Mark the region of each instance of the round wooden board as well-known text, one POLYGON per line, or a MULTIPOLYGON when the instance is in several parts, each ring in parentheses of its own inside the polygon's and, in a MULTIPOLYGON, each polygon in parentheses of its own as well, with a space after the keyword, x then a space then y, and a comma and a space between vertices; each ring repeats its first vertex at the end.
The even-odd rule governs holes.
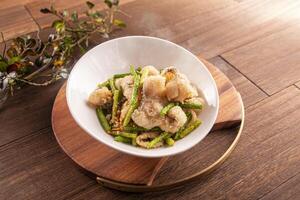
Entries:
POLYGON ((143 158, 132 156, 118 152, 98 142, 83 131, 75 122, 70 114, 66 103, 65 94, 65 84, 57 95, 53 108, 52 115, 52 125, 55 136, 59 144, 66 154, 80 167, 86 171, 99 182, 98 183, 104 186, 120 190, 134 192, 155 191, 180 186, 198 179, 206 175, 221 165, 234 149, 240 137, 242 131, 244 120, 244 109, 241 97, 227 77, 219 70, 214 66, 204 60, 202 60, 211 72, 216 81, 220 97, 220 108, 218 118, 213 131, 202 141, 190 150, 180 154, 167 158, 155 159, 143 158), (236 125, 235 128, 228 129, 232 125, 236 125), (225 127, 227 129, 219 130, 225 127))

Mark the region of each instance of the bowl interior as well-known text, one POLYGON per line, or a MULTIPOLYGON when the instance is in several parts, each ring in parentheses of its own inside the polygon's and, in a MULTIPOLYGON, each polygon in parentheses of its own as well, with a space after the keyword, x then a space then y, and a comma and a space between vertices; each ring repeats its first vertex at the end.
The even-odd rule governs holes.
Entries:
POLYGON ((204 138, 212 127, 216 119, 218 111, 219 99, 217 89, 213 78, 202 62, 198 58, 188 51, 177 45, 168 41, 157 38, 141 36, 131 36, 111 40, 95 47, 89 51, 77 62, 72 71, 68 80, 66 93, 68 106, 72 115, 75 120, 86 132, 99 141, 113 148, 126 153, 138 156, 147 157, 160 157, 172 155, 187 150, 196 144, 204 138), (90 93, 95 89, 97 84, 106 80, 114 74, 128 72, 130 65, 139 66, 152 65, 160 69, 170 66, 174 66, 187 76, 196 87, 201 90, 206 101, 205 108, 201 114, 202 125, 190 134, 181 140, 177 141, 173 147, 165 147, 149 150, 128 145, 114 141, 113 137, 104 132, 98 121, 94 109, 87 105, 86 101, 90 93))

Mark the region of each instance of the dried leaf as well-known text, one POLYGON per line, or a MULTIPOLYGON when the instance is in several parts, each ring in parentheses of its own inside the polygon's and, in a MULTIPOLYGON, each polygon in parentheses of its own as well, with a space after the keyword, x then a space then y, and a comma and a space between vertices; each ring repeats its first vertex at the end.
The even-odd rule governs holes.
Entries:
POLYGON ((40 43, 39 47, 38 45, 35 50, 37 54, 40 54, 43 50, 45 46, 45 44, 44 43, 40 43))
POLYGON ((21 37, 17 37, 14 41, 16 41, 14 42, 22 45, 25 45, 25 38, 21 37))
POLYGON ((110 9, 113 5, 112 2, 109 0, 105 0, 104 2, 110 9))
POLYGON ((36 44, 37 43, 35 39, 30 38, 30 39, 27 40, 26 43, 27 48, 33 48, 36 44))
POLYGON ((33 56, 37 54, 35 53, 37 52, 33 51, 33 49, 27 49, 23 54, 23 56, 33 56))
POLYGON ((86 3, 89 8, 90 9, 91 9, 95 6, 92 2, 88 1, 86 3))
POLYGON ((11 58, 18 55, 18 51, 13 47, 10 47, 7 51, 6 53, 9 58, 11 58))
POLYGON ((105 0, 104 3, 110 8, 113 6, 118 6, 119 2, 119 0, 105 0))
POLYGON ((41 10, 40 8, 40 12, 45 14, 50 13, 51 13, 50 9, 46 8, 42 8, 41 10))

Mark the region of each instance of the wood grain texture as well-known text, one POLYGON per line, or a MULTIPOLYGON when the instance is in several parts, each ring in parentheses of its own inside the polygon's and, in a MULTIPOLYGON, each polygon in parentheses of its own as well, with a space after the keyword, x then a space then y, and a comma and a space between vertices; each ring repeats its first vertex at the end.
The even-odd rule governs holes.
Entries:
POLYGON ((39 132, 23 138, 4 146, 0 147, 0 199, 59 199, 64 198, 69 192, 78 192, 87 186, 94 184, 93 180, 79 172, 72 162, 61 151, 53 135, 50 127, 40 130, 39 132))
POLYGON ((62 83, 63 82, 59 82, 54 85, 50 87, 41 87, 43 88, 28 86, 19 91, 15 91, 14 97, 9 97, 8 101, 5 103, 4 107, 0 112, 0 119, 1 123, 0 134, 0 146, 8 143, 37 131, 46 127, 51 127, 51 113, 53 102, 55 98, 56 94, 62 83))
MULTIPOLYGON (((210 0, 206 1, 190 0, 188 4, 185 0, 162 0, 158 2, 151 0, 139 0, 133 2, 129 4, 122 5, 121 9, 130 14, 131 18, 123 18, 130 22, 127 27, 123 32, 131 35, 138 34, 156 36, 173 40, 169 35, 175 35, 167 30, 165 32, 164 30, 160 31, 163 27, 167 27, 180 21, 186 20, 190 20, 198 17, 198 15, 202 13, 206 13, 224 8, 225 7, 238 4, 232 0, 210 0)), ((183 32, 188 32, 187 26, 183 26, 181 30, 175 33, 176 34, 183 32)))
POLYGON ((300 81, 295 84, 300 90, 300 81))
MULTIPOLYGON (((233 50, 222 55, 232 64, 270 95, 281 90, 286 87, 298 81, 300 76, 300 38, 298 37, 300 33, 300 25, 296 23, 296 25, 279 32, 273 34, 267 37, 262 38, 249 44, 233 50), (258 53, 257 54, 258 49, 264 49, 258 53), (281 77, 279 78, 273 78, 275 77, 281 77)), ((294 17, 300 18, 300 14, 294 17)))
MULTIPOLYGON (((247 106, 252 105, 246 112, 245 133, 232 156, 220 169, 195 185, 189 185, 179 190, 150 194, 128 194, 100 187, 93 181, 80 173, 59 149, 50 129, 50 114, 53 101, 59 87, 55 85, 45 88, 24 89, 11 98, 3 111, 0 111, 0 199, 141 199, 276 199, 299 199, 299 138, 297 134, 299 130, 299 100, 298 96, 299 88, 293 87, 281 90, 292 84, 300 87, 297 63, 299 41, 295 35, 299 33, 299 0, 209 0, 205 1, 165 0, 160 1, 146 0, 137 0, 121 6, 122 10, 130 14, 132 18, 122 17, 128 23, 128 29, 115 33, 113 37, 136 34, 156 36, 171 40, 188 48, 194 53, 200 53, 208 59, 220 54, 247 77, 235 80, 235 75, 230 75, 232 70, 228 71, 221 68, 230 78, 241 92, 247 106), (249 80, 272 96, 265 99, 252 87, 248 87, 244 79, 249 80), (229 51, 230 58, 223 56, 229 51), (248 51, 254 59, 248 58, 248 51), (263 70, 252 66, 262 66, 263 70), (256 107, 256 102, 262 102, 256 107), (281 73, 283 68, 287 70, 281 73)), ((176 175, 176 169, 186 174, 193 173, 193 168, 184 168, 181 162, 187 162, 200 168, 206 165, 211 155, 217 156, 235 134, 225 133, 209 134, 202 143, 185 157, 181 156, 164 166, 156 179, 157 183, 171 181, 176 175), (169 171, 174 173, 168 177, 162 175, 169 171)), ((0 32, 8 31, 11 35, 31 29, 27 14, 20 17, 19 13, 24 13, 24 9, 12 9, 11 6, 23 7, 24 2, 2 0, 0 4, 1 15, 0 22, 9 28, 0 27, 0 32), (14 23, 16 17, 21 26, 8 27, 7 22, 14 23)), ((61 8, 77 7, 76 0, 61 8)), ((32 12, 38 14, 40 8, 36 5, 32 12)), ((46 19, 40 19, 40 23, 49 24, 46 19)), ((95 38, 95 45, 99 42, 99 38, 95 38)))
POLYGON ((36 1, 38 0, 13 0, 15 1, 9 0, 1 0, 0 7, 0 9, 4 9, 15 6, 25 5, 32 2, 36 1))
POLYGON ((38 26, 37 25, 31 17, 29 13, 27 11, 24 6, 12 6, 14 7, 4 8, 2 10, 0 6, 0 32, 3 32, 5 40, 7 40, 24 34, 38 30, 38 26))
POLYGON ((249 80, 240 73, 223 59, 218 56, 208 60, 211 63, 223 72, 230 80, 237 89, 241 95, 244 103, 246 108, 247 107, 256 103, 267 97, 268 96, 249 80))
POLYGON ((271 34, 274 32, 279 31, 291 26, 297 22, 297 19, 299 2, 294 0, 283 1, 279 0, 267 1, 258 1, 246 1, 239 3, 235 2, 235 4, 219 9, 213 10, 209 12, 200 13, 193 17, 170 24, 159 29, 155 35, 166 38, 181 44, 187 48, 207 59, 211 58, 240 46, 271 34), (287 23, 282 19, 289 19, 289 23, 287 23), (168 33, 167 37, 161 35, 168 33))
POLYGON ((300 194, 300 175, 298 172, 298 174, 291 178, 287 181, 282 184, 275 190, 274 190, 263 197, 261 200, 270 200, 277 199, 288 200, 286 199, 293 200, 293 199, 295 200, 299 198, 300 194))
MULTIPOLYGON (((99 142, 87 134, 78 126, 69 113, 65 97, 65 86, 63 86, 57 96, 53 107, 52 116, 52 125, 54 133, 60 145, 67 155, 81 167, 96 176, 119 182, 134 184, 142 184, 151 185, 155 176, 167 159, 168 158, 155 159, 143 158, 127 155, 119 152, 99 142), (126 171, 123 170, 125 167, 126 171)), ((228 79, 216 67, 204 60, 203 60, 215 79, 218 87, 220 98, 220 107, 218 117, 214 126, 214 130, 232 126, 238 123, 239 124, 241 120, 241 113, 242 105, 238 93, 228 79)))

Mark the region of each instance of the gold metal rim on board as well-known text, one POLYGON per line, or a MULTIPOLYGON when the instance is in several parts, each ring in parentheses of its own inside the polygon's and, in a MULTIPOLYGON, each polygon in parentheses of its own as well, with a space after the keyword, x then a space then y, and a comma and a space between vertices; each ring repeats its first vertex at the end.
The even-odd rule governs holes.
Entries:
POLYGON ((96 180, 100 185, 114 189, 121 190, 119 191, 136 192, 144 192, 159 191, 173 188, 181 186, 187 183, 189 183, 197 180, 207 175, 218 168, 229 156, 232 152, 236 146, 240 138, 244 125, 244 120, 245 116, 244 105, 240 93, 239 96, 241 102, 242 108, 241 112, 242 116, 242 118, 239 130, 233 142, 232 143, 223 155, 217 159, 214 163, 197 173, 192 175, 185 178, 180 179, 177 181, 173 183, 154 185, 146 186, 148 185, 138 185, 122 183, 115 181, 106 179, 101 177, 97 177, 96 180))

